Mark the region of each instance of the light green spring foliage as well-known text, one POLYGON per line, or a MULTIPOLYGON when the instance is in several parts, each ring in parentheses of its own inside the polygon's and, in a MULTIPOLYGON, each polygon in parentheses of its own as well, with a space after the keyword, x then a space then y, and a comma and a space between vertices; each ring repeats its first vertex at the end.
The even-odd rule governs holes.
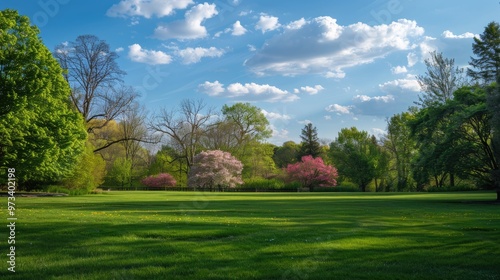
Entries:
POLYGON ((37 27, 30 25, 29 19, 12 10, 0 11, 0 167, 16 168, 16 176, 21 184, 45 183, 56 182, 70 175, 84 148, 86 134, 81 116, 71 108, 69 101, 70 88, 64 79, 60 66, 38 36, 39 31, 37 27))
POLYGON ((63 181, 63 184, 66 188, 71 189, 85 190, 85 191, 89 192, 95 189, 99 186, 104 182, 104 178, 106 174, 106 163, 100 154, 93 153, 94 147, 91 143, 87 141, 85 145, 85 149, 79 158, 71 173, 69 177, 63 181))

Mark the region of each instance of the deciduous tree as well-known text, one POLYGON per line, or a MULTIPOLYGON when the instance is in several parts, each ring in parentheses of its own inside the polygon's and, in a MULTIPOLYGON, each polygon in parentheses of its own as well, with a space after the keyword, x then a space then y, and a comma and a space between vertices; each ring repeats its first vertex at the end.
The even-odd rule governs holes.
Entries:
POLYGON ((243 183, 241 176, 243 168, 243 164, 229 153, 218 150, 214 150, 212 151, 205 151, 197 154, 194 160, 194 164, 189 172, 188 181, 188 185, 192 187, 203 187, 212 189, 215 187, 221 188, 222 187, 234 187, 243 183))
POLYGON ((289 164, 286 169, 288 180, 300 182, 303 187, 308 188, 313 191, 314 187, 331 187, 336 186, 337 182, 336 179, 338 176, 337 169, 330 165, 326 165, 320 157, 315 158, 310 155, 302 157, 301 161, 294 164, 289 164))
POLYGON ((70 89, 62 74, 62 69, 38 36, 39 30, 34 26, 30 25, 29 19, 12 10, 0 11, 0 167, 16 168, 16 174, 19 183, 27 187, 32 184, 39 183, 51 183, 60 181, 70 176, 84 149, 86 134, 82 118, 71 106, 69 102, 70 89))

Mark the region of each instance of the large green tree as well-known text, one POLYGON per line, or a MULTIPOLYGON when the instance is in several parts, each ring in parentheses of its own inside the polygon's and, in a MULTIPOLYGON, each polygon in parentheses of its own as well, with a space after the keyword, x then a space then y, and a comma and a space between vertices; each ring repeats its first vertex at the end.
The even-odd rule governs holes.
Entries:
MULTIPOLYGON (((470 64, 472 68, 468 69, 468 74, 475 80, 488 86, 491 82, 496 81, 496 89, 489 91, 487 98, 487 106, 491 115, 492 139, 492 143, 493 153, 497 163, 500 162, 500 25, 496 22, 490 22, 485 28, 484 32, 478 38, 474 38, 473 49, 476 58, 471 58, 470 64)), ((494 185, 497 191, 497 200, 500 200, 500 170, 496 167, 491 173, 494 185)))
POLYGON ((70 176, 84 149, 86 134, 83 121, 78 112, 74 111, 69 101, 70 89, 65 80, 60 66, 38 36, 39 31, 37 27, 31 25, 28 18, 20 15, 14 10, 0 11, 0 167, 16 168, 16 174, 20 183, 28 188, 40 183, 47 183, 59 181, 70 176))
POLYGON ((377 177, 377 162, 380 155, 376 145, 370 136, 367 131, 360 131, 354 127, 349 128, 342 128, 337 137, 330 145, 330 154, 335 166, 338 168, 339 176, 346 178, 358 185, 361 191, 366 191, 368 184, 377 177))
POLYGON ((409 128, 408 123, 413 117, 413 112, 404 112, 404 113, 393 115, 388 121, 387 134, 384 141, 384 147, 391 153, 393 160, 392 169, 396 171, 396 190, 400 191, 411 188, 413 184, 411 169, 412 160, 417 153, 415 140, 412 137, 410 128, 409 128))

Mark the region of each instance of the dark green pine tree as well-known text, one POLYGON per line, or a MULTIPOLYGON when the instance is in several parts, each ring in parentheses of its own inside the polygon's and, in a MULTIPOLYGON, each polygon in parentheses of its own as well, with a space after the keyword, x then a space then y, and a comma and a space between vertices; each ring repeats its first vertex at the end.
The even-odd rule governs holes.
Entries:
POLYGON ((478 57, 476 58, 471 57, 471 61, 468 63, 473 67, 468 69, 467 73, 472 79, 481 84, 486 85, 496 81, 497 76, 500 72, 500 25, 496 22, 490 22, 485 28, 484 32, 479 37, 481 38, 474 38, 473 49, 473 53, 478 57))
POLYGON ((318 137, 317 132, 317 128, 310 123, 302 129, 301 134, 301 146, 298 155, 299 160, 304 156, 310 155, 315 158, 321 154, 321 148, 318 137))

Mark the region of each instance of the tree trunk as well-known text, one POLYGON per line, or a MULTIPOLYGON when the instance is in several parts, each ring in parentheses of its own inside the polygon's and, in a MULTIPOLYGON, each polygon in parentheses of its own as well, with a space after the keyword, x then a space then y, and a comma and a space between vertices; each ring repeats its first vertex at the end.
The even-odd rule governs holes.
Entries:
POLYGON ((453 173, 451 173, 449 174, 450 178, 450 187, 453 187, 451 188, 455 187, 455 177, 453 173))

